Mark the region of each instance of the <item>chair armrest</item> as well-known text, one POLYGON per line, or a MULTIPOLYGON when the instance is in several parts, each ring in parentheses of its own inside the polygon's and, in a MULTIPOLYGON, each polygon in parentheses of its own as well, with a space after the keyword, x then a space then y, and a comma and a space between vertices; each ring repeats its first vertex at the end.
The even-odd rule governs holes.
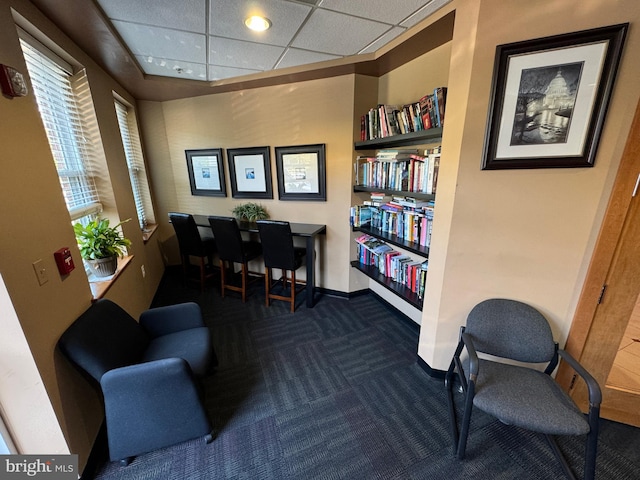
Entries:
POLYGON ((461 338, 463 342, 466 347, 469 358, 469 379, 475 382, 479 371, 479 361, 477 353, 471 336, 465 332, 461 332, 461 338))
POLYGON ((103 391, 110 453, 111 459, 116 460, 132 456, 210 433, 211 427, 190 368, 185 360, 178 358, 169 358, 113 369, 103 375, 100 382, 103 391))
POLYGON ((197 328, 205 326, 199 305, 193 302, 185 303, 150 309, 143 312, 140 317, 140 324, 152 337, 156 337, 176 332, 193 328, 197 328))
POLYGON ((584 379, 588 389, 590 406, 599 407, 602 400, 602 394, 599 385, 593 376, 576 360, 567 352, 561 349, 558 349, 559 356, 570 365, 578 375, 584 379))

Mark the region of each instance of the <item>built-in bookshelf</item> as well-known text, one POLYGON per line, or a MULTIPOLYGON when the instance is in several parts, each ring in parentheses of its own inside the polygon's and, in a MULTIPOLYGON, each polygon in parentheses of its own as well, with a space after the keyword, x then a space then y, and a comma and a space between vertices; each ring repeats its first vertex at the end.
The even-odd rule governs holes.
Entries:
POLYGON ((353 227, 353 231, 356 232, 366 233, 392 245, 399 247, 410 252, 421 256, 428 257, 429 253, 429 247, 415 242, 411 242, 392 234, 384 232, 376 228, 370 228, 366 226, 360 226, 358 227, 353 227))
POLYGON ((400 196, 410 196, 422 200, 435 200, 435 194, 430 194, 419 192, 408 192, 400 190, 380 188, 378 187, 372 187, 357 185, 353 185, 353 191, 357 193, 359 192, 374 193, 378 192, 393 196, 395 195, 400 196))
POLYGON ((443 128, 434 127, 426 130, 422 130, 389 137, 378 138, 356 142, 355 145, 355 150, 359 151, 366 150, 372 150, 396 147, 414 146, 441 143, 443 128))
POLYGON ((410 289, 380 273, 378 269, 374 266, 361 264, 358 260, 351 262, 351 266, 363 273, 396 295, 401 299, 417 309, 422 311, 423 299, 419 297, 417 293, 412 292, 410 289))
POLYGON ((382 158, 391 150, 398 146, 398 142, 404 146, 432 146, 441 139, 442 129, 432 129, 355 143, 356 150, 376 150, 379 156, 366 158, 373 171, 369 170, 363 175, 358 163, 364 160, 359 156, 356 160, 354 192, 363 198, 363 204, 352 207, 351 218, 353 231, 368 235, 391 247, 391 255, 408 256, 402 268, 408 268, 410 281, 405 275, 395 280, 391 271, 384 271, 384 258, 390 253, 373 250, 364 252, 362 242, 356 238, 358 259, 351 262, 351 266, 391 292, 404 302, 421 311, 424 293, 425 277, 428 263, 431 228, 433 217, 436 183, 431 183, 428 188, 417 181, 413 184, 411 177, 421 170, 414 169, 414 164, 402 174, 409 179, 402 182, 402 189, 380 187, 388 184, 384 180, 376 185, 368 185, 372 178, 383 179, 394 175, 394 168, 377 169, 382 165, 386 167, 406 162, 422 163, 425 167, 431 162, 440 163, 440 147, 417 151, 413 150, 409 157, 406 150, 401 150, 397 158, 382 158), (394 216, 394 223, 388 223, 387 214, 394 216), (422 264, 422 268, 416 269, 417 264, 422 264), (394 207, 398 209, 395 213, 390 209, 394 207), (366 194, 370 199, 364 200, 366 194), (433 191, 426 194, 425 190, 433 191), (399 252, 393 247, 399 247, 399 252))

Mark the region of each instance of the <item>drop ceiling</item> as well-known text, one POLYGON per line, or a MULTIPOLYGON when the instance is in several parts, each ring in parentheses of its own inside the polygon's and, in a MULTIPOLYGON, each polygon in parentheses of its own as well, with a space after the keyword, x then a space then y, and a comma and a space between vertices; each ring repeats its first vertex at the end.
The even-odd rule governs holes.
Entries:
POLYGON ((104 17, 142 71, 147 75, 171 77, 210 82, 214 81, 374 52, 451 0, 133 0, 94 0, 104 17), (256 13, 271 20, 272 27, 263 33, 252 32, 244 24, 245 18, 256 13))

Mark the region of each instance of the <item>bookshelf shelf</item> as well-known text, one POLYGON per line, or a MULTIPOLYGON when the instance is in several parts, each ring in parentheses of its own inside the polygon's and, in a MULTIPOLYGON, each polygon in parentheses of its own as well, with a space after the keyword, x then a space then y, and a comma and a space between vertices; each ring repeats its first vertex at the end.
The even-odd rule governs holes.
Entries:
POLYGON ((372 201, 351 207, 351 221, 353 232, 360 232, 365 235, 357 240, 357 260, 351 261, 351 266, 394 294, 404 302, 421 311, 423 300, 407 284, 418 283, 420 289, 424 289, 425 277, 429 248, 414 241, 407 241, 403 236, 429 244, 433 218, 432 207, 436 193, 422 193, 421 191, 435 192, 440 158, 441 146, 431 147, 442 143, 443 128, 439 127, 409 131, 427 125, 442 125, 447 87, 439 87, 416 102, 399 106, 378 104, 377 108, 372 108, 361 117, 361 134, 363 138, 389 133, 409 132, 354 142, 354 150, 365 152, 355 158, 353 193, 384 193, 384 199, 370 195, 372 201), (375 211, 366 207, 376 201, 397 203, 398 208, 381 207, 375 211), (417 202, 392 201, 392 197, 413 197, 417 202), (399 249, 385 254, 382 242, 399 249), (425 148, 424 152, 403 147, 425 148), (383 274, 377 269, 378 265, 383 269, 383 274), (373 158, 372 151, 378 151, 373 158), (382 228, 393 232, 383 232, 382 228))
POLYGON ((419 310, 422 310, 422 299, 408 288, 379 273, 378 269, 376 267, 362 264, 357 261, 351 261, 351 266, 355 268, 363 273, 414 307, 419 310))
POLYGON ((355 143, 355 150, 368 150, 381 149, 395 147, 419 145, 424 145, 441 142, 443 129, 441 128, 430 128, 430 129, 411 132, 404 134, 362 141, 355 143))
POLYGON ((392 234, 385 233, 378 229, 373 229, 360 226, 362 227, 353 227, 353 231, 365 233, 388 243, 399 247, 410 252, 421 256, 428 257, 429 253, 429 247, 423 246, 414 242, 409 242, 392 234))
POLYGON ((401 190, 397 190, 387 189, 375 187, 370 187, 358 185, 354 185, 353 190, 355 193, 360 192, 365 192, 369 193, 376 192, 383 193, 389 195, 393 195, 406 197, 410 197, 422 200, 435 200, 435 194, 429 194, 418 192, 410 192, 401 190))

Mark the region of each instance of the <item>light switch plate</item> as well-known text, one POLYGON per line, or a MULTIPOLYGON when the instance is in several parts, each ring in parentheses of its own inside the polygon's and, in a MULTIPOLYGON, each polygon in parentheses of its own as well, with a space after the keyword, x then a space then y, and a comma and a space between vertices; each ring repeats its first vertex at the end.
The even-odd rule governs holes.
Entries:
POLYGON ((33 263, 33 267, 36 275, 38 279, 39 285, 43 285, 48 282, 48 277, 46 269, 45 269, 43 261, 40 259, 33 263))

